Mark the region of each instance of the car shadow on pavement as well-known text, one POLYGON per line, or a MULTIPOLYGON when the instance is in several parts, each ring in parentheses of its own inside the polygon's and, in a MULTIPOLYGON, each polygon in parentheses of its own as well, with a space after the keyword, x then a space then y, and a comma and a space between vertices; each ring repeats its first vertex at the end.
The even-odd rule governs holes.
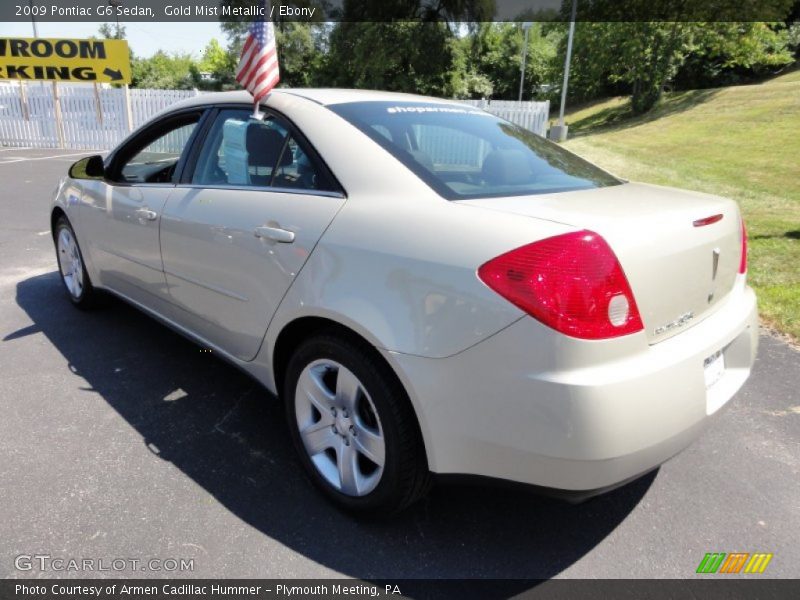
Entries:
MULTIPOLYGON (((438 485, 428 498, 392 520, 360 521, 337 511, 316 492, 301 471, 284 424, 283 406, 251 378, 122 302, 88 313, 70 306, 55 272, 21 281, 17 287, 17 302, 34 323, 18 332, 4 332, 6 340, 41 331, 67 360, 73 373, 81 378, 139 433, 156 460, 168 460, 243 521, 296 552, 345 575, 362 579, 401 578, 446 578, 547 579, 559 574, 596 546, 626 518, 653 483, 653 473, 612 492, 579 505, 540 497, 523 490, 476 486, 438 485)), ((519 581, 508 592, 520 592, 533 584, 519 581)))

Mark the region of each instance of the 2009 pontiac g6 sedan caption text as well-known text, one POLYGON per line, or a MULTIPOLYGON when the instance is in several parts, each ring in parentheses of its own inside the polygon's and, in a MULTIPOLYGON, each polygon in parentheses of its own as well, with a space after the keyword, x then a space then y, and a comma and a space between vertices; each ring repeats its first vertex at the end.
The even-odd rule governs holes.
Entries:
POLYGON ((595 494, 654 468, 688 445, 748 378, 757 348, 756 300, 746 281, 746 232, 736 203, 716 196, 623 181, 536 135, 470 106, 419 96, 365 91, 284 89, 271 93, 256 119, 246 93, 207 94, 173 106, 132 135, 104 159, 96 155, 77 162, 59 187, 50 214, 61 275, 70 300, 81 309, 93 306, 101 289, 124 299, 246 371, 284 400, 291 435, 309 477, 334 503, 351 510, 382 513, 399 510, 424 495, 435 473, 498 477, 581 495, 595 494))

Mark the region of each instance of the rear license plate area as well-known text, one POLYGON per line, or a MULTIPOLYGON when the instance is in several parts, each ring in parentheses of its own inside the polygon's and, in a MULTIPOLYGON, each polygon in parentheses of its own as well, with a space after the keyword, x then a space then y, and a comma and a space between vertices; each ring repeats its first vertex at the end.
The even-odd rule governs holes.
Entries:
POLYGON ((705 359, 703 364, 706 389, 710 388, 720 380, 724 374, 725 368, 725 363, 724 354, 721 349, 705 359))

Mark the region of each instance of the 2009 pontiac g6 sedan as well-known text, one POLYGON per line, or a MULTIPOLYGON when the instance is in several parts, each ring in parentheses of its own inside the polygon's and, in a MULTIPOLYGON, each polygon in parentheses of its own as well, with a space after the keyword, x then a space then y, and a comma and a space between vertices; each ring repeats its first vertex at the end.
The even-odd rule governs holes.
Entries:
POLYGON ((273 92, 255 117, 247 93, 208 94, 175 105, 131 135, 104 159, 96 155, 77 162, 60 185, 52 209, 52 228, 62 280, 74 305, 91 307, 101 290, 113 293, 193 339, 249 373, 285 401, 288 425, 305 470, 322 492, 344 508, 367 512, 399 511, 425 493, 434 474, 482 475, 588 496, 651 470, 687 446, 748 378, 758 343, 755 293, 746 285, 746 234, 736 203, 716 196, 622 181, 537 135, 465 104, 417 96, 366 91, 286 89, 273 92))

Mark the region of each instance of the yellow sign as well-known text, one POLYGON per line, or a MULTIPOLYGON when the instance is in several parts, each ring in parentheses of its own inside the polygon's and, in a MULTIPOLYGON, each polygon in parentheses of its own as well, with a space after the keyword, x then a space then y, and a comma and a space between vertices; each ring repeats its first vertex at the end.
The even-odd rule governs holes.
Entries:
POLYGON ((96 39, 0 38, 0 79, 35 80, 66 82, 107 82, 124 84, 131 82, 130 56, 127 42, 123 40, 96 39))

